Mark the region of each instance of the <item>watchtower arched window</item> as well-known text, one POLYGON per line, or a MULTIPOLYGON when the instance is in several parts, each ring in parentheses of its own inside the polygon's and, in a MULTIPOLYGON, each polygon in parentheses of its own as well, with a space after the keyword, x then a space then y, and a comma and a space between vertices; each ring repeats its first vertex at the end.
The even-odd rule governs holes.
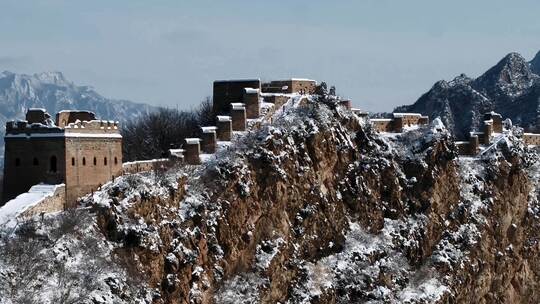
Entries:
POLYGON ((85 166, 86 165, 86 161, 85 157, 83 157, 82 162, 83 166, 85 166))
POLYGON ((34 166, 38 166, 39 164, 39 160, 36 158, 33 159, 33 164, 34 166))
POLYGON ((107 157, 104 157, 104 165, 107 166, 107 157))
POLYGON ((114 164, 117 165, 118 163, 117 157, 115 157, 114 160, 114 164))
POLYGON ((75 166, 75 158, 73 157, 72 156, 71 161, 72 166, 75 166))
POLYGON ((56 155, 55 157, 54 155, 50 157, 50 172, 54 172, 53 173, 57 172, 57 160, 56 155))
POLYGON ((93 161, 94 166, 98 165, 97 164, 97 158, 95 157, 94 156, 93 161))
POLYGON ((16 158, 15 161, 15 166, 18 167, 21 165, 21 161, 20 158, 16 158))

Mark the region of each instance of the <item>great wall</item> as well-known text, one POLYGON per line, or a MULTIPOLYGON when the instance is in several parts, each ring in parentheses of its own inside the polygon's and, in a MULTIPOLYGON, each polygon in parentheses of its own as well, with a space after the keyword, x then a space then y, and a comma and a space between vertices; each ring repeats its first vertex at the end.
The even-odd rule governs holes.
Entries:
MULTIPOLYGON (((50 212, 60 211, 77 206, 77 199, 98 189, 104 184, 122 175, 151 171, 174 164, 199 165, 220 149, 228 147, 239 136, 259 127, 262 123, 271 122, 272 115, 294 97, 299 102, 316 92, 317 82, 312 79, 292 79, 262 83, 259 79, 215 81, 213 87, 213 109, 216 125, 201 127, 200 137, 184 139, 183 147, 168 150, 168 158, 122 163, 122 139, 117 122, 96 119, 93 113, 85 111, 61 111, 56 116, 56 122, 52 121, 51 116, 43 109, 29 109, 25 120, 6 123, 4 179, 4 207, 0 207, 0 222, 2 218, 2 209, 10 211, 3 216, 25 217, 50 212), (25 205, 24 200, 32 200, 25 205)), ((491 112, 485 114, 481 131, 471 132, 468 140, 455 142, 459 155, 473 157, 491 148, 502 136, 511 123, 504 122, 501 115, 491 112)), ((429 124, 429 117, 416 113, 392 113, 391 118, 369 118, 367 112, 353 108, 351 100, 336 98, 337 103, 344 108, 371 122, 372 129, 382 134, 392 134, 406 132, 429 124)), ((540 146, 540 134, 523 133, 522 139, 526 145, 540 146)))

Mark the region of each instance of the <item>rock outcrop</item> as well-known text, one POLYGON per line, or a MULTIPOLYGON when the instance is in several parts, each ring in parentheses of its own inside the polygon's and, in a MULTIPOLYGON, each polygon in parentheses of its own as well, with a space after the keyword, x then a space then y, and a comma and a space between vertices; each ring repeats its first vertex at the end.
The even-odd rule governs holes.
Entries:
MULTIPOLYGON (((94 303, 120 302, 163 303, 524 303, 535 302, 540 291, 540 228, 540 164, 538 152, 523 145, 519 137, 521 129, 513 128, 495 145, 478 157, 458 158, 452 135, 436 118, 431 125, 401 133, 376 134, 369 122, 331 100, 312 96, 306 99, 291 99, 269 119, 253 121, 248 131, 234 133, 232 144, 220 146, 217 152, 197 166, 183 166, 123 176, 81 201, 92 216, 86 235, 66 233, 62 239, 69 251, 53 246, 39 252, 43 256, 59 254, 76 269, 83 269, 68 244, 78 244, 90 236, 102 245, 95 253, 85 251, 85 264, 94 265, 98 258, 114 261, 115 267, 104 268, 93 282, 98 286, 88 298, 94 303)), ((0 254, 0 271, 4 262, 0 254)), ((0 272, 7 277, 13 272, 0 272)))
POLYGON ((135 271, 144 274, 149 287, 156 289, 155 298, 156 303, 240 303, 244 302, 337 303, 361 302, 466 303, 473 299, 480 303, 527 302, 535 299, 537 291, 539 253, 537 243, 538 165, 532 154, 511 135, 498 152, 476 159, 458 159, 451 135, 438 124, 399 135, 380 136, 372 132, 369 124, 335 105, 312 101, 282 112, 269 124, 238 139, 234 149, 223 150, 202 166, 173 170, 178 182, 165 178, 159 182, 161 190, 156 190, 156 182, 143 179, 117 182, 86 203, 96 207, 100 225, 110 240, 120 245, 115 253, 134 262, 135 271))

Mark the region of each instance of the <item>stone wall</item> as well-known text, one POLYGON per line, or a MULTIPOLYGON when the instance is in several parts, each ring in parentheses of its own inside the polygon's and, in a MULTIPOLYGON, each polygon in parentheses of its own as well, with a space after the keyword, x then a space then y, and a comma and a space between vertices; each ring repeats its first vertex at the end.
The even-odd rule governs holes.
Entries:
POLYGON ((540 146, 540 134, 529 133, 525 133, 523 136, 523 140, 526 145, 540 146))
POLYGON ((4 185, 3 202, 10 200, 20 194, 28 191, 32 186, 40 183, 57 184, 63 183, 65 179, 65 164, 64 160, 65 150, 65 142, 63 137, 10 137, 6 136, 5 141, 4 178, 4 185))
POLYGON ((122 143, 121 138, 106 138, 66 137, 65 164, 66 172, 65 176, 66 190, 66 198, 68 206, 73 206, 76 202, 77 198, 98 189, 103 184, 122 174, 122 143))
POLYGON ((393 132, 398 133, 403 132, 404 129, 409 127, 425 125, 429 124, 429 118, 420 114, 414 113, 393 113, 393 118, 371 119, 374 129, 379 132, 393 132))
POLYGON ((20 217, 31 217, 42 213, 46 213, 57 212, 65 210, 66 200, 66 192, 65 185, 62 184, 57 187, 54 193, 50 196, 46 197, 38 203, 31 207, 26 210, 20 214, 20 217))
POLYGON ((122 164, 122 174, 132 174, 151 171, 160 166, 168 166, 171 161, 165 158, 166 159, 160 159, 148 160, 129 162, 122 164))
POLYGON ((392 132, 394 131, 393 120, 391 119, 371 119, 372 125, 374 129, 378 132, 392 132))
POLYGON ((396 124, 395 128, 404 128, 419 125, 425 125, 429 124, 429 118, 426 116, 422 116, 421 114, 415 113, 395 113, 393 114, 394 120, 398 120, 399 118, 399 125, 396 124))
POLYGON ((307 94, 314 94, 317 84, 316 80, 292 78, 294 79, 280 80, 272 81, 269 83, 264 83, 262 86, 262 92, 269 93, 288 93, 288 94, 301 92, 307 94))
POLYGON ((285 103, 285 102, 291 97, 286 95, 280 94, 270 94, 266 93, 261 95, 263 97, 263 101, 268 103, 272 103, 278 105, 278 104, 281 105, 285 103))

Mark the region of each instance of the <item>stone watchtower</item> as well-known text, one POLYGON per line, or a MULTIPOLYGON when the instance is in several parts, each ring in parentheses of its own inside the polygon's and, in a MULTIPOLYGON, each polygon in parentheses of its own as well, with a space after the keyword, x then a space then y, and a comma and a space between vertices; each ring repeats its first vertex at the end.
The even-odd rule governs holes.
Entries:
POLYGON ((112 121, 96 120, 94 113, 85 111, 63 111, 57 114, 57 122, 53 122, 50 115, 43 109, 29 109, 24 121, 11 121, 6 123, 4 174, 4 187, 3 202, 29 190, 33 185, 41 183, 56 184, 65 183, 66 195, 66 207, 74 206, 77 198, 91 192, 114 177, 122 174, 122 140, 117 123, 112 121))

